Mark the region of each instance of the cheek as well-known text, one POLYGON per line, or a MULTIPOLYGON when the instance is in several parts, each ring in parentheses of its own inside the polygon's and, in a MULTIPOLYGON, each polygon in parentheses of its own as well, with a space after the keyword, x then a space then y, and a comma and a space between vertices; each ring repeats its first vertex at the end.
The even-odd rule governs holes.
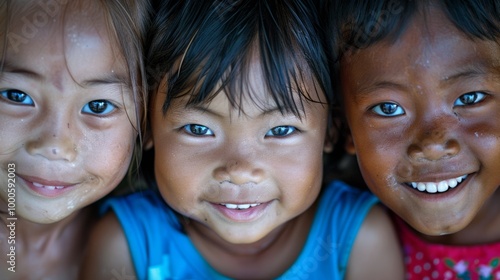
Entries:
POLYGON ((136 134, 129 123, 127 126, 122 126, 122 129, 114 129, 92 135, 85 137, 86 141, 80 146, 85 155, 83 155, 85 164, 90 171, 89 173, 94 174, 102 180, 105 188, 110 188, 109 191, 121 181, 125 175, 129 167, 134 150, 136 134))
POLYGON ((273 175, 278 181, 281 191, 284 196, 284 201, 291 202, 301 209, 306 206, 310 205, 315 199, 320 191, 323 179, 323 143, 319 143, 315 145, 305 145, 292 149, 285 154, 276 157, 276 160, 269 164, 270 168, 274 169, 273 175))
POLYGON ((209 162, 202 160, 204 157, 195 153, 184 145, 180 145, 174 141, 169 141, 168 137, 162 137, 160 141, 155 141, 154 152, 154 170, 156 182, 163 197, 170 206, 181 212, 186 213, 187 209, 191 209, 190 205, 194 204, 199 196, 198 189, 202 184, 202 180, 207 176, 204 176, 204 170, 207 170, 209 162))

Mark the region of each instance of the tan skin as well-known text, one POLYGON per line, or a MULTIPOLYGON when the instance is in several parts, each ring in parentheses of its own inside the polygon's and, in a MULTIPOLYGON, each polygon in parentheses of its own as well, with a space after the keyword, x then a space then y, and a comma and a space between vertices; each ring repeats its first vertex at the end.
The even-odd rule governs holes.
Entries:
MULTIPOLYGON (((76 279, 90 229, 97 217, 91 208, 86 207, 112 191, 126 174, 137 135, 135 127, 135 106, 131 91, 126 83, 127 75, 125 61, 116 50, 116 44, 111 39, 105 19, 101 8, 86 4, 88 14, 82 16, 84 10, 61 6, 59 11, 65 11, 65 23, 61 12, 52 18, 24 43, 16 44, 8 41, 0 79, 0 182, 0 249, 0 279, 76 279), (15 243, 8 243, 9 225, 8 192, 8 173, 7 165, 15 162, 15 180, 16 202, 14 212, 16 218, 15 243), (7 254, 15 244, 16 257, 15 272, 8 271, 7 254), (107 109, 100 111, 90 105, 96 100, 103 100, 107 109)), ((15 9, 27 12, 12 18, 9 31, 13 34, 23 34, 23 25, 20 21, 23 17, 30 18, 34 9, 29 5, 37 5, 36 1, 11 1, 15 9)))
POLYGON ((472 40, 455 28, 442 12, 430 6, 426 16, 416 15, 406 30, 395 43, 384 41, 346 56, 342 63, 341 74, 346 113, 352 136, 348 149, 357 155, 361 170, 368 187, 391 209, 408 223, 426 239, 433 242, 448 244, 477 244, 500 241, 500 189, 500 112, 500 45, 490 41, 472 40), (451 188, 457 182, 456 177, 462 182, 451 188), (441 191, 436 191, 441 182, 441 191))
MULTIPOLYGON (((155 148, 155 172, 160 192, 167 203, 182 215, 181 220, 187 233, 195 246, 208 262, 220 273, 236 279, 271 279, 279 276, 293 264, 305 243, 316 210, 315 203, 322 184, 322 155, 333 147, 326 137, 328 107, 319 103, 305 102, 302 120, 292 114, 282 114, 273 107, 273 103, 264 88, 260 67, 255 55, 249 77, 254 100, 250 101, 246 95, 242 100, 244 114, 231 106, 225 94, 220 92, 210 103, 185 107, 186 98, 175 99, 166 114, 161 111, 165 95, 157 94, 153 95, 151 113, 152 140, 148 143, 155 148), (221 208, 220 203, 246 204, 261 203, 251 215, 238 215, 233 211, 221 208)), ((360 231, 351 255, 346 279, 403 279, 402 258, 390 220, 382 208, 375 206, 370 212, 360 231), (383 258, 377 258, 382 250, 387 256, 383 258)), ((134 275, 125 237, 115 216, 110 213, 104 217, 93 232, 89 255, 84 270, 89 272, 83 278, 110 277, 109 271, 119 271, 126 275, 134 275)), ((308 80, 302 87, 313 88, 312 81, 308 80)))

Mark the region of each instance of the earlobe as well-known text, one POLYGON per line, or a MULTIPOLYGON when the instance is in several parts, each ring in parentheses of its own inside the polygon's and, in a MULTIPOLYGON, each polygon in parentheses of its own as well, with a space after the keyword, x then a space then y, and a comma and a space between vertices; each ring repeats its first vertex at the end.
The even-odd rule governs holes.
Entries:
POLYGON ((150 133, 146 133, 145 137, 144 135, 143 149, 146 150, 150 150, 154 145, 153 139, 151 133, 149 132, 150 133))
POLYGON ((332 139, 330 137, 326 137, 323 150, 324 153, 331 153, 333 150, 334 145, 332 139))
POLYGON ((349 132, 346 137, 345 146, 345 150, 346 150, 348 154, 355 155, 356 153, 356 151, 355 146, 353 141, 352 136, 349 132))
POLYGON ((339 138, 339 132, 341 129, 341 123, 339 119, 335 118, 330 121, 331 123, 329 126, 325 139, 323 151, 325 152, 323 153, 329 153, 333 152, 335 145, 337 142, 339 138))

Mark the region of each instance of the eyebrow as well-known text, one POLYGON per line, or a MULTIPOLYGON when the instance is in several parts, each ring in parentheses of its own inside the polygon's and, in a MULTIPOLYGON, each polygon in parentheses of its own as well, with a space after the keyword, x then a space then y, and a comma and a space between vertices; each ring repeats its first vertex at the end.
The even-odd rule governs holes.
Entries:
POLYGON ((87 87, 110 84, 122 84, 130 87, 130 83, 128 79, 123 75, 118 74, 114 73, 110 73, 101 77, 87 79, 79 83, 82 87, 87 87))
POLYGON ((458 80, 463 79, 468 79, 482 76, 486 76, 490 74, 486 71, 485 67, 481 66, 474 65, 471 67, 469 67, 462 70, 457 71, 456 73, 450 76, 447 76, 442 79, 441 80, 442 83, 452 83, 458 80))
MULTIPOLYGON (((88 87, 101 85, 114 84, 122 84, 130 87, 130 83, 126 76, 115 72, 112 72, 101 77, 91 78, 82 81, 77 83, 83 87, 88 87)), ((27 76, 35 80, 41 81, 45 79, 43 75, 35 71, 25 68, 13 65, 13 64, 6 60, 4 60, 2 72, 6 73, 5 72, 27 76)))
POLYGON ((5 73, 5 72, 27 76, 33 79, 38 80, 43 80, 42 75, 34 71, 20 67, 13 66, 12 64, 7 61, 3 61, 3 67, 2 72, 5 73))
POLYGON ((400 91, 407 91, 410 89, 404 84, 402 84, 395 82, 384 80, 382 81, 377 81, 373 83, 368 85, 364 85, 360 87, 356 90, 356 95, 359 96, 363 97, 364 96, 368 96, 378 89, 394 89, 400 91))
MULTIPOLYGON (((228 117, 223 115, 218 112, 212 110, 201 105, 188 105, 183 108, 188 111, 190 111, 189 110, 197 112, 207 113, 214 116, 221 118, 223 118, 228 117)), ((273 108, 263 109, 261 110, 261 114, 258 115, 258 117, 262 116, 271 115, 278 113, 282 115, 295 115, 292 113, 283 112, 277 107, 271 107, 273 108)), ((244 109, 240 111, 244 114, 244 109)))

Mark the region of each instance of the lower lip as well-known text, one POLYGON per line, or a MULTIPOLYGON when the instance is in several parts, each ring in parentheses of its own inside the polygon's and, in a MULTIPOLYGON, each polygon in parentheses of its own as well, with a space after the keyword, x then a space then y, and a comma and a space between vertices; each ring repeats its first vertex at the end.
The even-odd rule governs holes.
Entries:
POLYGON ((225 217, 235 222, 249 222, 257 219, 262 216, 268 206, 271 202, 266 202, 268 203, 263 203, 257 206, 239 210, 237 209, 230 209, 222 205, 218 204, 212 204, 216 210, 217 210, 225 217))
POLYGON ((30 190, 41 196, 50 198, 54 198, 62 195, 72 189, 73 186, 65 186, 61 188, 50 189, 46 187, 38 187, 33 184, 33 182, 21 178, 19 178, 23 180, 30 190))

